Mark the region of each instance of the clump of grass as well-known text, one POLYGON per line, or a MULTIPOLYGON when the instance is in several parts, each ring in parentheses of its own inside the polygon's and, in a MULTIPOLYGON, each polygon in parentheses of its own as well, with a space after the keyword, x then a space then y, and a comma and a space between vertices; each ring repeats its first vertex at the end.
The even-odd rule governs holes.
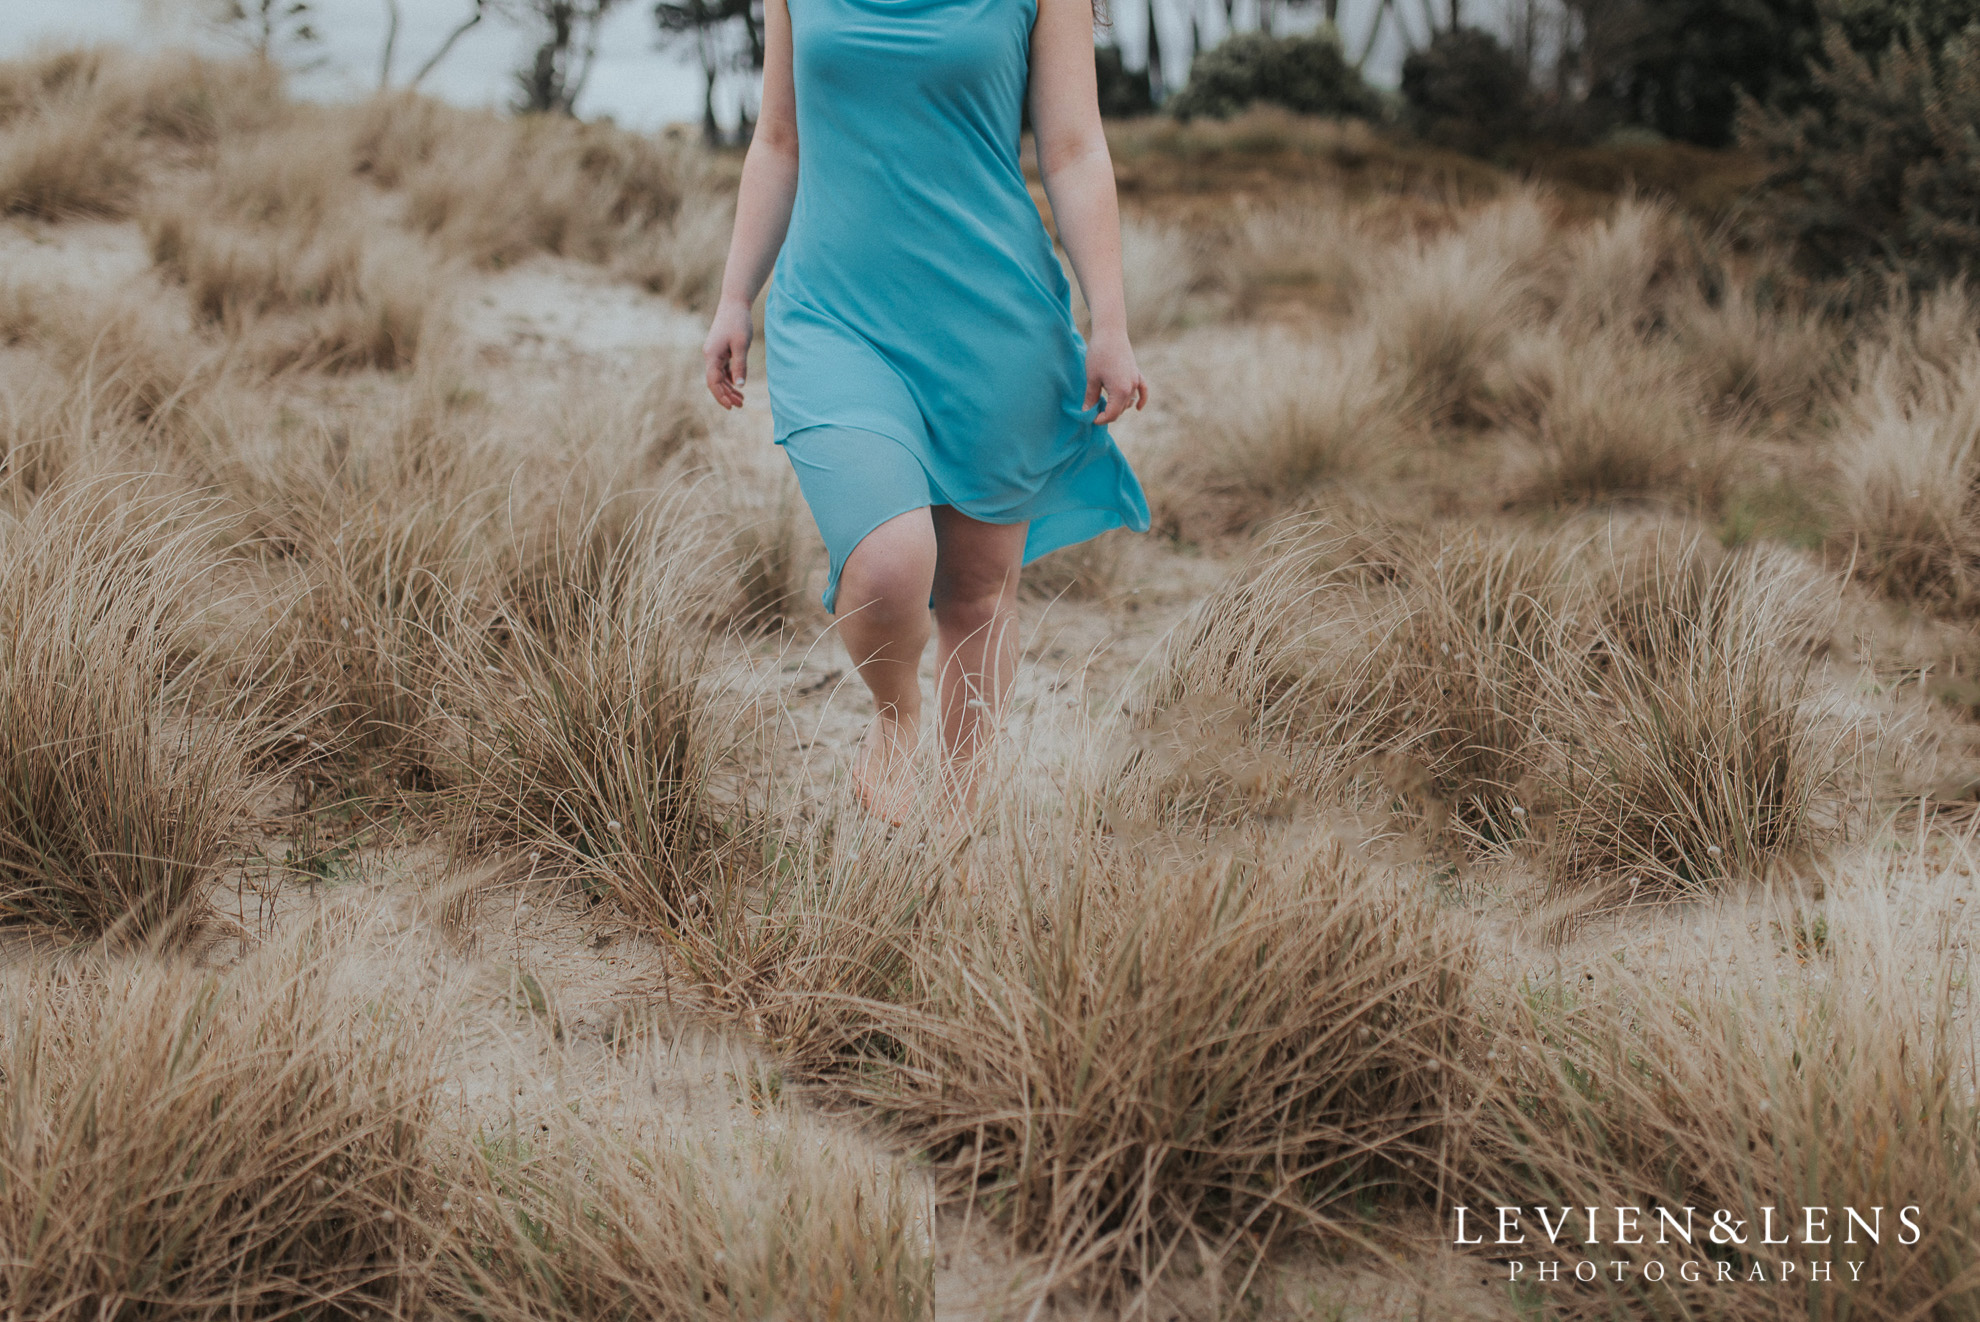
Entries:
MULTIPOLYGON (((1228 703, 1246 746, 1277 751, 1279 793, 1328 803, 1380 791, 1488 850, 1529 837, 1542 845, 1557 887, 1590 894, 1664 898, 1766 873, 1833 840, 1860 774, 1864 730, 1838 715, 1809 669, 1824 597, 1835 585, 1784 553, 1761 549, 1722 558, 1698 537, 1639 539, 1584 523, 1539 536, 1484 529, 1410 530, 1326 517, 1291 522, 1179 632, 1145 700, 1148 721, 1184 703, 1228 703)), ((1133 783, 1178 824, 1197 811, 1213 822, 1259 809, 1259 795, 1179 794, 1174 767, 1146 758, 1133 783)))
POLYGON ((375 233, 349 213, 320 219, 304 204, 291 211, 276 209, 266 223, 217 219, 205 205, 188 198, 152 206, 145 220, 156 264, 185 287, 198 314, 237 343, 246 343, 263 366, 396 370, 410 365, 445 314, 448 265, 415 239, 389 232, 375 233))
POLYGON ((477 1316, 508 1322, 550 1317, 617 1318, 854 1317, 882 1322, 919 1322, 933 1316, 932 1258, 928 1247, 925 1198, 898 1165, 869 1156, 843 1135, 826 1134, 780 1113, 781 1134, 744 1121, 719 1140, 699 1139, 622 1114, 606 1125, 559 1104, 480 1132, 449 1198, 453 1216, 444 1268, 453 1295, 477 1316))
POLYGON ((1708 508, 1716 501, 1726 465, 1718 430, 1699 402, 1698 388, 1672 354, 1656 343, 1597 334, 1574 338, 1558 333, 1526 340, 1518 360, 1519 392, 1530 400, 1534 448, 1528 473, 1516 483, 1512 499, 1525 504, 1561 504, 1629 497, 1682 495, 1708 508))
POLYGON ((272 118, 280 99, 279 78, 268 64, 229 64, 183 55, 147 58, 103 50, 64 51, 0 66, 0 212, 49 219, 124 215, 138 197, 148 150, 154 146, 208 146, 227 129, 250 127, 272 118))
POLYGON ((1200 277, 1201 260, 1197 240, 1180 227, 1131 218, 1124 220, 1120 231, 1129 334, 1137 339, 1149 339, 1180 327, 1189 311, 1191 296, 1200 277))
POLYGON ((1025 568, 1020 590, 1034 598, 1047 600, 1100 601, 1115 596, 1122 588, 1132 534, 1116 530, 1051 553, 1025 568))
POLYGON ((466 719, 459 770, 463 828, 474 845, 528 846, 548 852, 555 866, 605 892, 635 918, 664 928, 678 922, 695 896, 697 859, 712 843, 710 722, 715 719, 706 650, 724 568, 704 528, 682 514, 676 501, 650 501, 625 532, 601 548, 581 530, 560 553, 595 561, 561 576, 566 589, 536 602, 500 599, 494 607, 499 626, 479 646, 463 638, 448 654, 449 684, 466 719))
POLYGON ((615 270, 652 292, 669 297, 687 308, 702 311, 712 308, 719 293, 734 220, 733 200, 710 192, 687 192, 672 217, 640 238, 629 240, 622 256, 614 264, 615 270))
MULTIPOLYGON (((678 220, 686 197, 705 189, 706 164, 693 145, 631 133, 615 127, 547 115, 506 122, 484 112, 455 111, 437 114, 416 127, 429 145, 400 146, 394 159, 407 195, 407 220, 415 232, 431 238, 438 249, 478 265, 506 265, 539 251, 591 261, 609 261, 631 242, 644 242, 678 220)), ((681 222, 695 232, 706 254, 711 226, 707 213, 681 222)), ((373 159, 385 159, 383 146, 372 149, 373 159)))
POLYGON ((1254 306, 1275 293, 1292 293, 1325 308, 1344 312, 1353 306, 1363 289, 1377 248, 1364 211, 1346 206, 1336 199, 1329 205, 1306 203, 1247 207, 1233 227, 1231 254, 1235 292, 1241 307, 1254 306))
POLYGON ((29 349, 62 379, 62 392, 52 413, 80 439, 95 433, 135 432, 150 440, 176 444, 195 405, 220 376, 224 357, 196 335, 183 313, 168 301, 137 290, 96 296, 62 284, 23 280, 0 284, 6 326, 0 337, 29 349))
POLYGON ((1165 864, 1121 854, 1075 814, 1051 829, 1028 828, 1006 865, 1019 880, 1011 895, 939 907, 906 943, 904 983, 858 1010, 867 1031, 834 1074, 837 1085, 891 1116, 926 1150, 951 1196, 979 1202, 1025 1247, 1050 1255, 1051 1276, 1101 1285, 1154 1285, 1190 1246, 1241 1259, 1283 1237, 1319 1230, 1352 1236, 1356 1202, 1430 1194, 1454 1151, 1452 1099, 1445 1086, 1462 1031, 1468 956, 1429 914, 1365 873, 1338 844, 1323 839, 1282 853, 1165 864))
POLYGON ((1536 197, 1523 193, 1474 214, 1459 229, 1398 246, 1362 301, 1361 311, 1402 383, 1403 394, 1435 425, 1470 426, 1486 420, 1493 374, 1515 330, 1534 319, 1540 307, 1531 276, 1553 235, 1553 226, 1536 197))
POLYGON ((1778 433, 1798 428, 1835 404, 1842 336, 1837 327, 1817 309, 1799 306, 1782 293, 1770 293, 1760 280, 1729 280, 1701 278, 1668 300, 1669 334, 1699 382, 1699 398, 1715 415, 1778 433))
POLYGON ((337 970, 320 931, 265 949, 225 976, 180 963, 146 963, 99 973, 48 971, 16 979, 15 1012, 0 1030, 0 1234, 0 1289, 13 1307, 41 1316, 64 1316, 114 1300, 172 1314, 264 1316, 326 1308, 345 1317, 374 1309, 405 1316, 423 1305, 419 1206, 433 1195, 428 1138, 439 1104, 436 1038, 389 1000, 337 991, 337 970))
POLYGON ((1673 264, 1673 222, 1667 205, 1632 196, 1623 198, 1611 213, 1568 236, 1556 319, 1584 331, 1607 331, 1635 335, 1648 331, 1659 305, 1658 286, 1670 276, 1673 264))
MULTIPOLYGON (((1487 1156, 1477 1202, 1573 1210, 1570 1230, 1554 1245, 1522 1216, 1528 1258, 1564 1258, 1563 1277, 1585 1256, 1621 1262, 1573 1295, 1574 1316, 1777 1318, 1784 1315, 1897 1319, 1935 1310, 1969 1310, 1980 1297, 1973 1237, 1980 1220, 1980 1112, 1973 1101, 1973 1050, 1958 992, 1970 976, 1964 938, 1939 939, 1923 950, 1894 939, 1899 913, 1919 896, 1876 895, 1877 905, 1778 906, 1773 939, 1755 946, 1742 923, 1730 949, 1686 949, 1689 969, 1629 968, 1609 961, 1574 980, 1529 982, 1510 1001, 1480 1082, 1487 1101, 1479 1151, 1487 1156), (1617 1236, 1611 1208, 1642 1208, 1638 1234, 1617 1236), (1709 1234, 1719 1209, 1742 1225, 1737 1242, 1709 1234), (1591 1253, 1582 1208, 1600 1207, 1601 1246, 1591 1253), (1791 1243, 1761 1246, 1766 1220, 1791 1243), (1690 1242, 1660 1219, 1659 1208, 1692 1231, 1690 1242), (1825 1281, 1811 1280, 1810 1261, 1831 1261, 1825 1281), (1643 1269, 1660 1261, 1665 1279, 1652 1283, 1643 1269), (1848 1218, 1852 1208, 1877 1234, 1848 1218), (1691 1282, 1678 1266, 1695 1261, 1691 1282)), ((1931 911, 1952 911, 1942 891, 1931 911)))
POLYGON ((272 62, 215 60, 183 51, 141 55, 108 47, 63 49, 0 64, 0 124, 8 124, 39 109, 54 106, 103 116, 108 130, 137 140, 206 148, 228 133, 254 130, 280 117, 283 107, 281 72, 272 62))
POLYGON ((1384 376, 1379 346, 1366 333, 1322 338, 1271 332, 1239 337, 1224 333, 1219 344, 1196 361, 1201 402, 1184 423, 1161 468, 1156 497, 1163 525, 1186 535, 1216 536, 1243 530, 1312 496, 1324 485, 1371 470, 1408 436, 1407 404, 1397 396, 1397 382, 1384 376))
POLYGON ((0 842, 0 915, 94 937, 166 939, 197 925, 208 912, 205 887, 227 856, 236 816, 251 790, 238 725, 200 714, 185 666, 199 586, 213 565, 204 543, 210 532, 196 511, 142 496, 134 489, 95 484, 45 496, 0 536, 0 842))
POLYGON ((134 142, 113 130, 100 112, 88 108, 52 106, 12 120, 0 134, 0 215, 21 215, 44 220, 61 220, 81 216, 116 216, 122 214, 136 194, 139 182, 139 156, 134 142))
POLYGON ((1888 593, 1956 614, 1971 614, 1980 595, 1980 507, 1974 495, 1980 468, 1980 351, 1970 350, 1943 370, 1897 353, 1872 356, 1863 370, 1835 442, 1837 513, 1831 529, 1840 549, 1851 557, 1854 573, 1888 593))
POLYGON ((300 582, 268 642, 269 668, 257 681, 282 697, 278 708, 287 714, 270 732, 285 742, 271 752, 307 754, 298 761, 339 763, 408 788, 433 788, 441 781, 440 723, 434 697, 458 597, 478 580, 477 514, 471 503, 444 504, 436 500, 394 508, 377 507, 310 528, 300 582))
POLYGON ((1543 720, 1552 732, 1539 777, 1561 805, 1552 864, 1557 884, 1653 898, 1713 889, 1735 876, 1757 877, 1804 854, 1838 825, 1834 814, 1854 786, 1863 731, 1828 708, 1812 678, 1805 623, 1820 613, 1821 581, 1799 571, 1789 552, 1759 548, 1718 558, 1696 540, 1650 542, 1614 570, 1594 641, 1592 674, 1556 666, 1543 720))

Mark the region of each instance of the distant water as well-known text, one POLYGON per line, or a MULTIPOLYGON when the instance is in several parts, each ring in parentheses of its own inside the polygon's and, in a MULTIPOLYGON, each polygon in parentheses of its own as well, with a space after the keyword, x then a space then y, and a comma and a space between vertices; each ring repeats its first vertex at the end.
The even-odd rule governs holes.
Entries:
MULTIPOLYGON (((608 20, 597 61, 578 108, 585 117, 606 116, 640 129, 701 120, 704 78, 690 51, 659 52, 648 0, 626 0, 608 20)), ((0 59, 45 45, 108 42, 144 47, 188 44, 224 49, 226 41, 186 17, 202 8, 200 0, 0 0, 0 59)), ((291 63, 308 64, 293 81, 300 95, 333 100, 359 95, 377 86, 387 10, 382 0, 312 0, 322 42, 292 51, 291 63)), ((422 86, 424 90, 463 105, 500 105, 513 93, 513 72, 530 56, 530 40, 514 27, 490 18, 464 38, 422 86)), ((471 9, 468 0, 401 0, 402 20, 394 71, 399 81, 409 77, 471 9)), ((1186 44, 1192 3, 1200 30, 1214 34, 1222 25, 1223 0, 1163 0, 1168 76, 1178 84, 1187 73, 1173 58, 1186 44)), ((1133 60, 1146 48, 1146 0, 1114 0, 1113 37, 1133 60)), ((1390 29, 1377 42, 1366 69, 1372 81, 1394 85, 1403 52, 1400 43, 1390 29)), ((1376 0, 1343 0, 1342 26, 1349 48, 1359 50, 1376 0)), ((745 90, 738 79, 718 87, 717 118, 732 125, 745 90)), ((1500 10, 1504 0, 1473 0, 1468 10, 1500 10)), ((1259 0, 1237 0, 1240 20, 1259 0)))

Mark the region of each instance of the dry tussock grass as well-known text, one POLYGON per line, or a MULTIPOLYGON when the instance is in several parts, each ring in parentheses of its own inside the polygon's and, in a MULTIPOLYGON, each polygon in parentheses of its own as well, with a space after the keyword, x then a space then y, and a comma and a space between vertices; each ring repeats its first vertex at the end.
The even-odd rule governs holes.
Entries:
MULTIPOLYGON (((664 1042, 641 1043, 622 1053, 595 1082, 575 1081, 576 1106, 555 1097, 518 1105, 503 1121, 482 1125, 446 1193, 443 1261, 454 1306, 507 1322, 559 1318, 833 1318, 917 1322, 934 1316, 926 1193, 898 1164, 777 1104, 755 1121, 734 1110, 720 1133, 616 1100, 635 1094, 664 1042)), ((756 1066, 756 1087, 777 1091, 776 1072, 756 1066)))
POLYGON ((1246 570, 1206 602, 1172 645, 1144 720, 1156 729, 1220 706, 1247 748, 1275 750, 1232 766, 1205 767, 1200 736, 1130 767, 1144 798, 1175 820, 1235 821, 1289 792, 1314 803, 1336 801, 1358 784, 1421 815, 1431 830, 1488 851, 1526 840, 1539 849, 1558 886, 1599 896, 1661 897, 1707 889, 1793 861, 1834 836, 1861 781, 1864 728, 1837 713, 1810 675, 1810 646, 1836 585, 1781 552, 1722 553, 1693 536, 1616 537, 1573 525, 1547 536, 1478 529, 1402 529, 1323 518, 1289 523, 1246 570))
POLYGON ((121 216, 137 200, 150 151, 208 147, 223 135, 272 118, 279 100, 279 78, 269 66, 222 64, 185 55, 148 60, 118 51, 85 50, 55 53, 0 69, 0 212, 53 220, 79 215, 121 216))
POLYGON ((214 567, 205 542, 213 530, 197 510, 144 496, 138 489, 97 484, 50 494, 0 532, 0 649, 0 781, 0 915, 91 937, 156 940, 182 935, 208 913, 207 884, 229 857, 238 814, 252 787, 245 766, 239 711, 207 714, 188 674, 195 584, 214 567))
POLYGON ((1528 1251, 1544 1258, 1598 1256, 1624 1263, 1621 1283, 1605 1265, 1600 1280, 1555 1296, 1566 1317, 1895 1318, 1967 1311, 1980 1296, 1980 1266, 1973 1258, 1976 1136, 1973 1045, 1961 1001, 1970 970, 1968 937, 1944 884, 1891 890, 1872 869, 1855 900, 1822 905, 1778 897, 1758 951, 1745 931, 1683 946, 1680 961, 1650 968, 1606 965, 1572 981, 1539 979, 1508 998, 1479 1081, 1492 1101, 1480 1135, 1488 1199, 1525 1208, 1575 1206, 1573 1229, 1556 1248, 1530 1228, 1528 1251), (1583 1250, 1582 1206, 1645 1208, 1641 1244, 1616 1243, 1608 1224, 1600 1250, 1583 1250), (1708 1233, 1715 1208, 1744 1223, 1739 1244, 1713 1243, 1708 1233), (1900 908, 1925 899, 1936 916, 1914 934, 1900 929, 1900 908), (1665 1207, 1682 1227, 1692 1207, 1695 1243, 1687 1244, 1657 1218, 1665 1207), (1660 1258, 1670 1273, 1664 1284, 1645 1284, 1639 1269, 1660 1258), (1675 1270, 1683 1259, 1698 1261, 1700 1282, 1688 1285, 1675 1270), (1811 1281, 1810 1260, 1832 1260, 1828 1283, 1811 1281), (1774 1235, 1796 1241, 1763 1248, 1758 1241, 1769 1214, 1774 1235), (1843 1210, 1851 1207, 1880 1233, 1876 1243, 1843 1210), (1905 1208, 1921 1232, 1911 1236, 1898 1219, 1905 1208), (1818 1243, 1798 1243, 1811 1223, 1818 1243))
POLYGON ((1429 916, 1360 871, 1337 844, 1321 842, 1277 856, 1207 859, 1194 864, 1115 858, 1098 838, 1059 834, 1010 862, 1019 891, 980 909, 953 910, 911 945, 894 999, 863 1014, 867 1036, 843 1087, 908 1127, 952 1189, 974 1199, 1067 1279, 1149 1282, 1163 1278, 1179 1252, 1245 1260, 1283 1235, 1322 1231, 1353 1238, 1356 1205, 1433 1192, 1453 1138, 1444 1070, 1460 1034, 1465 957, 1429 916))
POLYGON ((437 1039, 406 1007, 341 990, 320 933, 267 949, 229 976, 159 961, 95 972, 77 966, 12 977, 21 1009, 0 1031, 0 1213, 7 1250, 0 1258, 0 1291, 25 1315, 69 1318, 122 1308, 185 1316, 270 1315, 313 1309, 349 1317, 375 1309, 398 1317, 420 1310, 423 1249, 417 1213, 434 1192, 427 1140, 440 1108, 437 1039))
POLYGON ((1172 443, 1151 474, 1156 520, 1169 533, 1201 541, 1242 531, 1275 512, 1311 499, 1323 487, 1375 470, 1415 433, 1400 385, 1383 373, 1380 349, 1371 334, 1316 336, 1278 331, 1223 333, 1191 355, 1188 378, 1179 387, 1190 402, 1172 443))
POLYGON ((1971 613, 1976 596, 1975 570, 1980 566, 1980 508, 1974 504, 1976 444, 1980 436, 1980 351, 1970 348, 1943 367, 1895 349, 1866 355, 1835 444, 1838 509, 1833 531, 1852 557, 1856 574, 1890 593, 1958 613, 1971 613))
POLYGON ((403 184, 409 226, 451 255, 483 265, 510 263, 536 250, 601 262, 668 229, 679 217, 690 232, 699 225, 702 259, 709 257, 709 216, 680 216, 688 197, 711 187, 705 160, 692 145, 552 116, 507 121, 488 113, 436 109, 411 125, 422 140, 411 144, 382 141, 371 151, 403 184))
MULTIPOLYGON (((37 929, 165 944, 199 926, 261 768, 445 843, 662 939, 670 991, 752 1028, 785 1068, 927 1160, 943 1195, 997 1221, 1058 1281, 1146 1312, 1187 1258, 1237 1300, 1274 1243, 1380 1240, 1394 1213, 1482 1190, 1516 1201, 1790 1200, 1795 1178, 1863 1205, 1932 1184, 1941 1238, 1878 1269, 1890 1314, 1970 1285, 1967 1073, 1951 943, 1905 983, 1893 955, 1784 918, 1801 958, 1777 1003, 1719 986, 1702 998, 1635 974, 1613 999, 1538 989, 1499 1016, 1482 1011, 1492 901, 1471 865, 1530 880, 1545 937, 1629 901, 1737 897, 1750 879, 1807 869, 1862 817, 1863 768, 1884 734, 1875 694, 1845 692, 1819 656, 1846 566, 1885 593, 1964 615, 1973 595, 1973 302, 1958 288, 1844 327, 1782 296, 1773 257, 1726 253, 1642 199, 1584 225, 1529 188, 1469 210, 1409 202, 1259 210, 1207 227, 1153 206, 1125 235, 1138 332, 1263 310, 1284 324, 1194 330, 1150 493, 1168 531, 1210 546, 1267 527, 1245 564, 1169 634, 1121 722, 1076 727, 1067 775, 1046 793, 1002 767, 972 832, 880 831, 841 802, 788 804, 737 692, 822 620, 808 601, 817 556, 780 461, 737 451, 698 395, 692 355, 570 373, 555 391, 497 377, 449 332, 450 290, 537 251, 589 260, 691 306, 707 301, 730 219, 718 161, 604 126, 502 119, 403 96, 319 110, 286 104, 267 69, 87 54, 0 67, 0 163, 27 212, 134 215, 166 284, 98 299, 11 277, 0 289, 0 907, 37 929), (1710 518, 1755 471, 1812 484, 1821 457, 1844 551, 1830 567, 1764 544, 1723 553, 1671 509, 1710 518), (1524 459, 1450 503, 1421 489, 1431 470, 1524 459), (1431 843, 1431 870, 1376 845, 1403 835, 1431 843)), ((624 1037, 585 1085, 495 1115, 436 1106, 463 1026, 453 993, 384 982, 323 930, 216 978, 172 961, 34 972, 0 1034, 0 1283, 32 1309, 432 1316, 925 1317, 933 1306, 920 1191, 894 1164, 820 1139, 787 1111, 728 1144, 657 1123, 624 1037)), ((1123 162, 1352 158, 1382 149, 1369 130, 1259 116, 1125 130, 1123 162)), ((1040 568, 1032 592, 1115 603, 1141 584, 1117 537, 1040 568)), ((1645 1299, 1586 1295, 1569 1310, 1643 1311, 1645 1299)), ((1115 643, 1152 627, 1110 608, 1115 643)))
POLYGON ((70 963, 10 975, 12 998, 28 1011, 0 1027, 0 1205, 8 1252, 0 1258, 0 1284, 11 1304, 39 1316, 71 1317, 121 1305, 167 1314, 529 1318, 836 1316, 908 1321, 929 1316, 929 1260, 922 1200, 899 1167, 783 1117, 718 1137, 698 1136, 621 1099, 645 1095, 651 1048, 617 1061, 573 1104, 534 1102, 540 1082, 495 1114, 447 1104, 451 1044, 464 1028, 459 986, 421 984, 359 952, 362 930, 322 921, 266 947, 224 976, 166 960, 97 970, 70 963))
POLYGON ((1713 509, 1729 474, 1730 448, 1723 428, 1701 408, 1699 384, 1685 362, 1663 345, 1563 330, 1530 336, 1521 341, 1509 366, 1508 413, 1530 419, 1515 429, 1530 430, 1532 449, 1522 472, 1511 478, 1511 500, 1527 504, 1564 505, 1618 498, 1682 494, 1696 508, 1713 509))
POLYGON ((698 857, 712 845, 712 805, 707 796, 716 709, 709 686, 709 628, 717 585, 732 583, 707 531, 681 515, 675 502, 654 502, 636 516, 596 570, 595 581, 577 588, 574 573, 555 576, 571 587, 532 604, 497 598, 493 630, 457 630, 447 656, 450 705, 465 718, 459 771, 465 829, 476 846, 519 845, 550 852, 550 861, 610 896, 629 914, 663 931, 680 923, 700 901, 698 857))
POLYGON ((1046 1263, 1043 1279, 1114 1295, 1132 1311, 1183 1262, 1224 1261, 1237 1284, 1272 1243, 1317 1235, 1359 1239, 1358 1208, 1432 1197, 1463 1143, 1448 1084, 1460 1045, 1470 954, 1454 931, 1325 835, 1185 859, 1123 847, 1096 827, 1099 805, 1081 797, 1070 815, 1000 795, 998 837, 937 852, 918 839, 876 837, 853 820, 826 821, 773 841, 782 876, 757 917, 721 912, 733 939, 703 952, 788 1058, 835 1096, 873 1109, 930 1159, 948 1197, 979 1208, 1046 1263))

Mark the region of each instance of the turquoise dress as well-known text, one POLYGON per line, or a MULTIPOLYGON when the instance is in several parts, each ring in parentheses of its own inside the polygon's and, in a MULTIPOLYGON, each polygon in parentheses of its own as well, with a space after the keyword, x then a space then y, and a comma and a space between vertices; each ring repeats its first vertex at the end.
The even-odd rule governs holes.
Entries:
POLYGON ((840 573, 856 544, 882 522, 918 507, 946 505, 986 523, 1028 522, 1024 562, 1114 528, 1148 529, 1148 508, 1136 477, 1092 409, 1083 409, 1085 346, 1070 313, 1070 288, 1020 169, 1019 142, 1036 0, 790 0, 800 167, 791 221, 772 279, 766 314, 768 385, 777 442, 784 446, 831 557, 824 604, 834 610, 840 573))

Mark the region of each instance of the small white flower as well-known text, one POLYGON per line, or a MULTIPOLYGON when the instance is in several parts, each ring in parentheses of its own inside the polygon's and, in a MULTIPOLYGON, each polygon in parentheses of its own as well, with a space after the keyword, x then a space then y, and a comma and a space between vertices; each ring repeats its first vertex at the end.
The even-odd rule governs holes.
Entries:
POLYGON ((1722 856, 1722 849, 1716 845, 1712 845, 1707 847, 1706 851, 1708 855, 1716 859, 1722 856))
POLYGON ((615 819, 608 821, 607 826, 608 830, 615 832, 620 832, 624 829, 622 823, 615 819))
POLYGON ((1512 815, 1518 818, 1523 818, 1527 815, 1526 811, 1522 806, 1514 805, 1511 809, 1512 815))

